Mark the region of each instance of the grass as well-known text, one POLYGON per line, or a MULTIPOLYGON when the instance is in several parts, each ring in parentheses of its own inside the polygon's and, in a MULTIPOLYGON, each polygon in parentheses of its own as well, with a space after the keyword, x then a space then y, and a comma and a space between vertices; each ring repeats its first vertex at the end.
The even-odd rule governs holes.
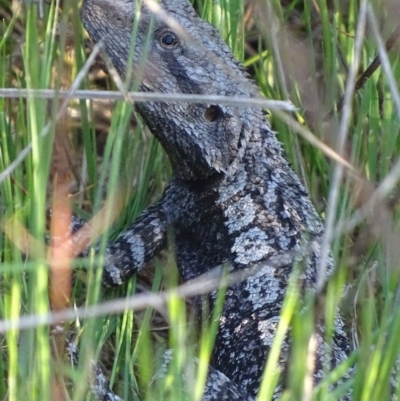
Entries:
MULTIPOLYGON (((23 162, 0 183, 0 223, 4 230, 0 235, 0 315, 2 319, 15 319, 28 314, 43 314, 66 306, 66 301, 52 294, 49 278, 55 282, 60 273, 46 257, 42 240, 46 233, 46 209, 52 205, 57 210, 65 205, 65 188, 76 175, 87 178, 68 198, 75 214, 87 219, 99 212, 108 198, 113 207, 106 208, 100 243, 102 247, 132 222, 144 208, 159 197, 171 173, 165 154, 140 121, 132 125, 133 107, 124 101, 108 104, 83 100, 70 102, 68 116, 55 121, 61 102, 30 97, 17 99, 0 98, 0 174, 29 145, 31 150, 23 162), (29 243, 32 255, 27 260, 22 253, 27 247, 29 243), (100 151, 100 139, 105 130, 105 142, 100 151), (62 193, 54 204, 54 193, 62 193), (42 134, 50 121, 48 135, 42 134), (107 220, 116 220, 110 229, 107 220)), ((322 151, 299 136, 273 112, 269 117, 294 168, 307 187, 314 204, 323 217, 332 212, 336 222, 348 223, 357 211, 373 197, 375 189, 397 172, 393 170, 400 154, 399 119, 394 88, 388 82, 388 71, 379 68, 341 110, 335 108, 344 94, 354 56, 355 33, 360 14, 360 1, 255 1, 252 11, 239 0, 196 0, 195 5, 201 15, 219 28, 223 37, 247 67, 266 98, 292 101, 299 109, 291 116, 335 149, 339 124, 345 110, 352 110, 343 154, 356 169, 359 180, 347 172, 336 189, 331 181, 337 167, 322 151), (338 203, 327 206, 334 190, 338 191, 338 203), (332 118, 324 118, 333 109, 332 118)), ((101 358, 115 391, 126 400, 183 399, 182 386, 178 374, 168 375, 162 384, 169 390, 149 385, 156 370, 151 361, 169 344, 178 350, 172 373, 182 370, 187 356, 199 356, 198 376, 192 399, 201 400, 202 386, 216 328, 205 324, 198 333, 193 329, 191 311, 175 290, 178 279, 172 251, 158 257, 151 267, 121 288, 105 291, 101 290, 97 256, 72 263, 76 278, 71 295, 71 305, 89 306, 124 296, 131 296, 144 289, 157 293, 162 288, 170 290, 169 300, 162 308, 137 311, 127 308, 120 314, 67 321, 66 328, 79 336, 82 351, 79 367, 73 370, 57 353, 62 354, 58 341, 49 341, 51 328, 37 324, 26 330, 9 329, 1 334, 0 377, 0 399, 33 401, 38 400, 90 399, 87 389, 88 365, 91 358, 101 358), (87 269, 74 269, 83 264, 87 269)), ((386 198, 375 205, 357 225, 334 236, 332 246, 337 268, 326 290, 325 302, 328 330, 335 309, 339 304, 357 349, 346 363, 330 374, 314 391, 314 400, 337 400, 349 387, 355 401, 389 400, 389 384, 392 368, 398 356, 400 315, 398 285, 399 279, 398 188, 397 177, 388 185, 386 198), (354 378, 332 391, 328 387, 356 360, 358 368, 354 378)), ((1 0, 0 88, 68 88, 86 61, 83 32, 74 2, 65 1, 61 13, 53 3, 44 7, 44 20, 38 19, 36 7, 32 7, 24 14, 12 14, 9 1, 1 0)), ((282 396, 282 400, 312 399, 304 392, 308 341, 313 329, 314 298, 299 302, 296 287, 287 297, 274 348, 268 364, 259 399, 268 400, 272 394, 274 363, 281 339, 290 323, 294 348, 290 366, 289 389, 282 396)), ((386 39, 395 30, 400 12, 397 4, 382 0, 372 3, 386 39)), ((369 28, 362 42, 359 74, 366 70, 378 52, 378 45, 369 28)), ((94 69, 82 82, 82 88, 114 88, 112 81, 94 69)), ((400 82, 399 55, 396 46, 389 53, 389 63, 396 82, 400 82)), ((66 220, 55 214, 56 226, 62 227, 66 220)), ((52 285, 58 296, 67 288, 52 285)))

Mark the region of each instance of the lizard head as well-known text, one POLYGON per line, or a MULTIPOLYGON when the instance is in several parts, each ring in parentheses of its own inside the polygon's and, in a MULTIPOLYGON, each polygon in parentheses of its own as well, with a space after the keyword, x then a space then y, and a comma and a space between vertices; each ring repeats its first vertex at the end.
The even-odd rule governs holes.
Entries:
MULTIPOLYGON (((136 82, 140 91, 149 92, 253 97, 256 91, 243 69, 235 59, 230 50, 213 27, 199 18, 187 0, 162 0, 153 8, 155 0, 84 0, 81 10, 81 17, 83 24, 95 42, 103 40, 105 51, 122 77, 132 76, 131 82, 136 82)), ((136 102, 136 107, 154 135, 158 138, 170 158, 176 174, 184 179, 205 178, 220 173, 224 173, 239 154, 245 145, 246 118, 242 109, 215 104, 209 104, 173 102, 152 102, 136 102)))

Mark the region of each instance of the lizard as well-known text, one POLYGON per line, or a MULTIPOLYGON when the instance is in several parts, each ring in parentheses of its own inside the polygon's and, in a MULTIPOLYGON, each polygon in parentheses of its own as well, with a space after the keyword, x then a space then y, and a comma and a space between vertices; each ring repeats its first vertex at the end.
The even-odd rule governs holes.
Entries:
MULTIPOLYGON (((135 108, 168 155, 172 166, 173 174, 159 201, 149 207, 112 243, 107 246, 103 271, 105 285, 121 285, 167 245, 167 239, 172 231, 178 269, 184 283, 214 269, 227 268, 231 274, 259 266, 253 275, 227 288, 212 355, 212 364, 203 400, 221 400, 209 391, 217 377, 224 377, 224 389, 232 389, 227 399, 252 399, 257 395, 268 355, 273 342, 289 280, 295 264, 301 264, 302 287, 307 291, 315 291, 324 233, 323 224, 300 180, 290 167, 282 148, 262 109, 212 104, 152 101, 135 103, 135 108)), ((215 28, 200 18, 187 0, 161 0, 159 4, 165 14, 156 14, 143 2, 132 0, 84 0, 80 10, 82 23, 94 42, 103 41, 104 50, 122 78, 140 69, 139 91, 150 92, 228 96, 249 99, 257 96, 258 90, 243 66, 238 62, 215 28), (134 28, 136 32, 131 62, 129 58, 134 28)), ((350 342, 338 313, 331 345, 325 344, 323 323, 317 323, 317 345, 314 377, 317 382, 325 375, 324 367, 334 368, 349 356, 350 342)), ((289 355, 290 342, 286 337, 278 364, 283 372, 289 355)), ((334 260, 329 253, 327 276, 334 270, 334 260)), ((216 304, 217 292, 208 294, 211 309, 216 304)), ((274 399, 278 398, 283 387, 281 382, 274 394, 274 399)))

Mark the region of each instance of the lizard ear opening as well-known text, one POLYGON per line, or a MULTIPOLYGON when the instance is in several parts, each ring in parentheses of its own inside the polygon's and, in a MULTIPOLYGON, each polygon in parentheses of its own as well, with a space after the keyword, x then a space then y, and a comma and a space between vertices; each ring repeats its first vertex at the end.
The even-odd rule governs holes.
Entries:
POLYGON ((205 111, 204 116, 206 120, 210 122, 214 122, 218 120, 222 115, 223 113, 221 109, 218 105, 210 105, 205 111))

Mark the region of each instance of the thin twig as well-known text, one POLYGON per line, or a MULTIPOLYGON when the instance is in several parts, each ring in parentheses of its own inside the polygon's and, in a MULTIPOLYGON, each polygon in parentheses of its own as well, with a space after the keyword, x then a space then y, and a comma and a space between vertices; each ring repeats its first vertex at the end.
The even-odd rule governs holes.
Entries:
POLYGON ((35 90, 8 88, 2 88, 0 91, 0 98, 24 98, 33 97, 43 99, 51 99, 57 96, 58 98, 71 100, 72 99, 108 100, 113 101, 126 100, 126 95, 129 95, 129 100, 133 102, 155 101, 164 102, 193 103, 201 103, 205 104, 216 103, 223 105, 241 108, 253 107, 256 108, 267 108, 271 110, 283 110, 289 112, 293 112, 297 110, 295 106, 289 101, 272 100, 260 98, 251 98, 211 95, 182 94, 176 93, 161 93, 155 92, 151 93, 137 92, 130 92, 122 93, 118 91, 88 90, 77 90, 71 93, 71 90, 63 90, 57 91, 53 89, 39 89, 35 90))
POLYGON ((136 311, 151 307, 158 309, 162 308, 170 299, 175 297, 184 298, 206 294, 225 286, 240 282, 254 275, 264 265, 261 263, 247 269, 231 274, 228 276, 220 275, 220 269, 215 269, 174 289, 157 293, 137 294, 127 298, 121 298, 95 305, 78 308, 68 308, 61 311, 56 311, 43 314, 33 314, 10 320, 0 320, 0 334, 14 329, 21 330, 46 325, 53 325, 68 321, 79 319, 84 319, 120 313, 128 310, 132 310, 136 311))
POLYGON ((347 169, 350 174, 359 178, 360 178, 357 172, 353 166, 342 156, 337 152, 322 141, 316 136, 308 129, 304 126, 297 122, 292 116, 282 112, 283 111, 274 111, 274 115, 276 115, 282 121, 290 127, 290 129, 298 134, 332 160, 347 169))

